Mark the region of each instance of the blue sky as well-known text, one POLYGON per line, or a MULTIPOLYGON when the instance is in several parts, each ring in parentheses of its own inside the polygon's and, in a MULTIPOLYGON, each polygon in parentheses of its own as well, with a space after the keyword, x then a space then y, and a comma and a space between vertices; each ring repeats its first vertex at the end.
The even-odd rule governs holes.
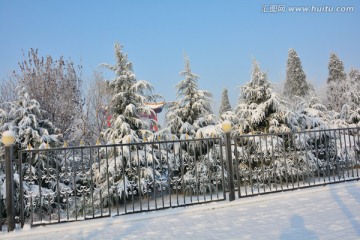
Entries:
MULTIPOLYGON (((26 51, 31 48, 38 48, 41 56, 51 55, 55 59, 62 55, 78 64, 84 65, 84 78, 90 77, 93 70, 102 70, 98 66, 102 63, 114 63, 113 45, 116 41, 120 42, 133 65, 137 78, 149 81, 155 87, 155 92, 164 96, 167 101, 173 101, 176 97, 175 85, 181 80, 179 73, 184 66, 183 56, 185 51, 189 56, 193 72, 200 75, 199 88, 211 91, 214 96, 214 111, 217 113, 223 87, 227 88, 232 106, 236 104, 240 91, 239 87, 250 79, 251 63, 253 58, 259 61, 263 70, 267 71, 271 81, 278 82, 285 80, 287 53, 290 48, 295 48, 302 61, 303 67, 309 80, 316 85, 324 84, 328 73, 327 66, 330 52, 335 52, 343 61, 347 71, 351 67, 360 68, 359 58, 360 54, 360 1, 292 1, 270 0, 249 1, 231 0, 150 0, 118 0, 90 1, 80 0, 76 1, 66 0, 58 1, 34 0, 30 1, 8 0, 0 0, 0 79, 18 69, 17 63, 22 60, 22 49, 26 51), (355 9, 352 13, 325 12, 319 13, 289 12, 289 6, 351 6, 355 9), (263 13, 262 8, 274 4, 286 5, 285 13, 263 13)), ((102 71, 111 77, 105 68, 102 71)))

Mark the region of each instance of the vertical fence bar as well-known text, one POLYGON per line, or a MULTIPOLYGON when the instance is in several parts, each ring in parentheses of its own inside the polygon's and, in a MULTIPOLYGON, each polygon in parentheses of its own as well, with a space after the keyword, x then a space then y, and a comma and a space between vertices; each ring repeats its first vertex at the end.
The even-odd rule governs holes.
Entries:
MULTIPOLYGON (((211 174, 212 176, 211 165, 210 158, 210 154, 209 139, 207 142, 207 157, 208 169, 209 173, 208 171, 208 177, 207 175, 209 183, 208 185, 209 187, 210 198, 211 202, 213 200, 212 193, 211 174)), ((211 140, 211 141, 214 146, 213 140, 211 140)), ((214 159, 213 159, 214 161, 216 160, 214 159)))
POLYGON ((229 190, 229 201, 231 201, 235 200, 234 183, 233 164, 231 150, 231 143, 230 132, 225 132, 226 144, 227 162, 228 166, 228 170, 229 190))
POLYGON ((331 147, 332 151, 331 149, 331 155, 328 157, 330 157, 329 161, 331 161, 332 173, 332 181, 335 182, 336 180, 336 175, 335 164, 337 163, 335 163, 337 155, 333 156, 334 154, 335 151, 336 153, 336 143, 335 146, 333 146, 333 140, 335 143, 336 133, 333 131, 331 131, 330 134, 330 138, 329 147, 331 147), (334 134, 334 137, 331 135, 334 134), (332 149, 334 147, 335 149, 332 149))
POLYGON ((137 161, 138 177, 138 188, 139 202, 139 206, 141 212, 142 210, 142 196, 143 192, 141 190, 141 169, 140 160, 141 162, 139 155, 139 146, 136 147, 137 157, 137 161))
POLYGON ((77 171, 78 170, 76 165, 75 156, 75 149, 72 149, 73 165, 73 170, 74 168, 73 175, 73 180, 74 192, 74 196, 75 212, 75 219, 76 221, 78 217, 77 200, 77 194, 78 194, 76 185, 77 171))
POLYGON ((185 195, 184 192, 185 194, 184 188, 185 190, 184 186, 185 182, 184 184, 184 158, 183 160, 182 156, 181 143, 183 142, 179 142, 180 146, 180 150, 179 148, 180 153, 179 156, 180 154, 181 175, 181 187, 183 195, 183 199, 184 203, 183 201, 184 205, 186 203, 185 199, 185 195))
MULTIPOLYGON (((317 138, 317 132, 314 132, 315 138, 315 151, 316 155, 317 167, 318 178, 319 184, 321 180, 320 180, 321 178, 320 177, 321 167, 319 163, 318 147, 317 138)), ((320 136, 320 132, 318 135, 320 136)))
MULTIPOLYGON (((261 165, 261 162, 259 156, 261 156, 261 153, 258 152, 260 152, 258 148, 256 140, 256 136, 254 134, 253 138, 255 146, 255 152, 254 154, 256 159, 257 157, 257 161, 255 161, 255 166, 256 164, 257 165, 259 161, 261 165)), ((254 168, 254 170, 256 178, 256 185, 258 194, 260 194, 260 188, 259 190, 260 185, 259 180, 259 174, 260 168, 256 166, 254 168)), ((261 150, 261 138, 259 142, 260 148, 261 150)))
MULTIPOLYGON (((239 139, 242 146, 241 147, 242 155, 242 159, 244 162, 244 167, 246 164, 246 159, 249 163, 250 161, 250 157, 246 155, 246 148, 244 146, 245 137, 240 136, 239 139)), ((250 163, 249 165, 249 170, 247 171, 246 172, 246 167, 244 170, 244 182, 245 196, 247 196, 248 195, 247 190, 247 184, 248 176, 250 181, 249 173, 250 173, 250 163)))
POLYGON ((298 188, 300 188, 300 183, 299 174, 300 176, 299 169, 299 159, 297 151, 297 147, 295 135, 297 133, 291 133, 292 143, 293 144, 294 158, 296 169, 296 179, 298 188))
POLYGON ((26 153, 20 151, 19 156, 19 181, 20 185, 19 189, 20 193, 19 195, 20 199, 20 214, 21 228, 25 227, 24 226, 25 221, 24 204, 24 197, 23 180, 23 171, 22 167, 24 156, 26 153))
MULTIPOLYGON (((125 172, 126 164, 124 154, 124 147, 125 146, 121 145, 121 158, 122 168, 121 166, 123 181, 123 198, 124 210, 125 214, 127 213, 127 209, 126 194, 127 191, 126 186, 126 170, 125 172)), ((119 202, 117 205, 117 210, 119 215, 119 202)), ((116 184, 117 190, 116 188, 117 195, 118 193, 118 188, 116 184)), ((119 195, 116 197, 120 200, 119 195)), ((115 162, 116 164, 116 160, 115 158, 115 162)))
POLYGON ((283 147, 283 155, 285 166, 285 173, 286 185, 287 189, 289 188, 288 181, 288 168, 287 163, 286 150, 285 139, 285 135, 286 134, 282 133, 283 147))
POLYGON ((169 206, 172 207, 172 201, 171 188, 171 184, 172 170, 170 166, 169 159, 169 147, 168 142, 165 143, 166 151, 166 159, 168 171, 167 172, 167 182, 168 186, 169 202, 169 206))
MULTIPOLYGON (((37 165, 37 175, 39 190, 39 212, 40 222, 42 222, 43 218, 42 200, 42 178, 40 166, 42 161, 41 156, 39 151, 39 157, 37 165)), ((45 153, 47 152, 45 149, 45 153)))
MULTIPOLYGON (((196 157, 196 142, 191 142, 194 144, 189 143, 188 148, 190 154, 192 149, 194 152, 194 157, 189 156, 188 168, 188 172, 189 172, 193 171, 194 173, 195 182, 193 185, 191 177, 188 182, 188 185, 186 185, 185 192, 187 187, 188 186, 190 197, 190 202, 192 205, 193 201, 193 189, 194 191, 194 195, 196 195, 196 190, 197 186, 196 181, 197 176, 195 167, 196 157)), ((182 193, 185 195, 186 193, 187 192, 182 193)))
POLYGON ((329 131, 325 131, 329 133, 329 137, 328 134, 325 134, 325 142, 324 140, 325 148, 325 156, 327 163, 327 170, 328 180, 330 183, 331 179, 331 175, 330 171, 331 169, 331 165, 329 153, 329 140, 331 140, 331 132, 329 131))
MULTIPOLYGON (((351 177, 354 178, 354 172, 353 165, 353 161, 351 158, 349 161, 350 165, 349 163, 351 170, 351 177)), ((349 146, 349 153, 351 150, 352 146, 352 142, 350 136, 350 131, 351 130, 347 129, 348 134, 349 146)), ((350 155, 351 157, 351 154, 350 155)))
POLYGON ((155 204, 155 209, 157 209, 157 199, 156 190, 157 192, 156 185, 156 181, 155 166, 154 149, 154 142, 152 142, 151 145, 152 149, 151 147, 152 155, 152 162, 153 178, 153 192, 155 204))
MULTIPOLYGON (((268 150, 269 152, 268 143, 268 136, 272 139, 272 135, 270 133, 270 135, 266 135, 264 136, 265 140, 265 152, 264 161, 266 164, 266 159, 268 158, 270 160, 268 164, 269 164, 269 166, 265 166, 265 170, 263 170, 268 174, 264 175, 268 177, 269 189, 270 193, 271 191, 272 180, 271 173, 271 167, 275 167, 271 165, 273 164, 272 163, 270 155, 270 153, 268 157, 268 150)), ((264 176, 264 178, 264 184, 266 181, 264 176)), ((265 190, 265 186, 264 188, 264 192, 266 192, 265 190)))
POLYGON ((109 161, 108 148, 109 147, 105 146, 105 153, 106 169, 106 173, 107 189, 108 205, 109 216, 111 216, 111 207, 110 200, 111 198, 110 193, 110 189, 111 185, 110 187, 109 172, 109 161))
POLYGON ((342 139, 341 134, 342 136, 341 131, 341 129, 339 129, 339 138, 340 146, 341 158, 339 160, 340 164, 339 162, 341 170, 343 179, 346 180, 345 177, 345 172, 343 168, 343 161, 344 163, 343 157, 344 153, 343 155, 342 139))
MULTIPOLYGON (((199 190, 201 183, 200 181, 199 183, 198 174, 197 163, 198 161, 196 157, 196 141, 193 141, 194 149, 194 163, 195 179, 195 187, 197 199, 197 202, 199 202, 199 190)), ((202 142, 200 139, 199 144, 199 148, 200 152, 199 157, 199 161, 201 161, 200 159, 202 155, 202 142)))
POLYGON ((347 142, 345 129, 343 129, 344 136, 344 140, 345 154, 346 158, 345 156, 345 166, 347 170, 347 180, 349 177, 349 160, 348 151, 347 144, 348 146, 347 142))
POLYGON ((336 134, 337 136, 337 132, 336 130, 334 131, 335 137, 335 150, 336 154, 335 161, 337 172, 338 181, 340 181, 341 178, 340 173, 340 168, 339 163, 340 165, 338 154, 339 154, 338 151, 338 147, 337 138, 336 134))
MULTIPOLYGON (((135 211, 134 194, 134 188, 135 182, 132 182, 131 180, 130 185, 132 206, 132 210, 133 212, 135 211)), ((131 149, 131 145, 129 145, 129 155, 128 159, 129 167, 129 172, 131 173, 133 171, 132 164, 131 149)), ((136 148, 139 146, 137 145, 133 146, 136 148)), ((136 174, 135 172, 134 175, 136 174)))
MULTIPOLYGON (((223 145, 222 142, 221 138, 219 139, 220 151, 221 167, 222 169, 221 173, 222 179, 222 183, 223 197, 225 201, 226 199, 226 186, 224 172, 225 171, 224 166, 224 162, 222 150, 223 149, 222 146, 223 145)), ((216 197, 219 198, 219 196, 216 197)))
MULTIPOLYGON (((354 150, 355 150, 355 163, 357 175, 357 178, 359 178, 359 157, 360 153, 359 155, 360 149, 360 132, 359 134, 360 128, 357 128, 356 130, 357 140, 357 144, 354 145, 356 146, 354 150)), ((355 138, 354 136, 354 140, 355 142, 355 138)))
POLYGON ((95 213, 94 198, 94 194, 93 196, 94 191, 93 174, 93 169, 92 164, 93 166, 93 161, 92 148, 89 148, 89 160, 90 176, 90 194, 91 198, 92 212, 92 217, 95 218, 95 213))
MULTIPOLYGON (((266 150, 265 153, 263 152, 262 143, 262 135, 260 135, 258 136, 259 140, 259 144, 260 150, 258 154, 258 156, 260 156, 261 167, 262 177, 261 182, 263 186, 263 192, 267 191, 265 189, 265 170, 264 161, 266 154, 266 150)), ((260 187, 259 183, 258 182, 258 192, 260 187)), ((265 137, 266 139, 266 136, 265 137)))
POLYGON ((239 162, 240 164, 237 148, 236 139, 234 139, 234 146, 235 162, 235 167, 237 167, 233 170, 236 172, 237 179, 238 191, 238 198, 241 198, 241 177, 239 171, 240 171, 239 166, 239 162))
POLYGON ((159 157, 159 168, 161 172, 160 171, 161 177, 161 178, 159 182, 160 184, 160 191, 162 203, 162 205, 163 209, 165 205, 164 201, 163 186, 163 163, 161 147, 161 143, 159 141, 158 145, 159 157))
POLYGON ((310 179, 312 174, 313 179, 314 177, 314 173, 315 172, 311 171, 312 172, 311 176, 310 173, 311 167, 309 163, 308 155, 308 151, 307 146, 308 146, 307 141, 307 136, 308 132, 303 132, 304 141, 304 145, 303 152, 305 156, 305 160, 307 165, 309 169, 307 173, 307 177, 308 185, 309 186, 311 185, 311 181, 310 179))
MULTIPOLYGON (((147 206, 147 210, 150 210, 150 206, 149 193, 149 183, 147 181, 149 180, 145 180, 146 186, 146 190, 147 206)), ((147 144, 145 144, 144 147, 145 151, 144 154, 145 162, 145 166, 146 170, 148 169, 148 165, 147 152, 147 144)))
MULTIPOLYGON (((278 190, 277 185, 277 166, 275 162, 274 155, 274 145, 273 143, 274 139, 274 135, 271 135, 271 161, 273 165, 273 172, 274 180, 275 188, 276 192, 278 190)), ((271 192, 271 187, 270 190, 271 192)))

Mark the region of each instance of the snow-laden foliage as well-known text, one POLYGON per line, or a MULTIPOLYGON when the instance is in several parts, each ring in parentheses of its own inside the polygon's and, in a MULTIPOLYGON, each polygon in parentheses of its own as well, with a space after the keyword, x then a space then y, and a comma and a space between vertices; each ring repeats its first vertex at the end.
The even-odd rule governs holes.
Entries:
POLYGON ((45 142, 51 146, 55 146, 58 140, 58 131, 48 119, 41 119, 45 111, 40 108, 40 104, 35 99, 31 99, 29 95, 24 88, 19 88, 18 95, 18 99, 12 102, 2 104, 3 109, 0 109, 0 120, 1 124, 0 128, 0 132, 3 132, 7 130, 11 130, 15 133, 16 139, 14 146, 16 150, 25 149, 29 146, 36 148, 40 148, 45 142))
POLYGON ((122 46, 116 42, 115 47, 115 54, 116 62, 114 65, 106 64, 102 64, 102 65, 115 73, 115 78, 108 83, 113 95, 110 108, 112 116, 111 123, 111 127, 107 129, 104 133, 105 138, 107 142, 112 142, 123 143, 131 141, 132 142, 139 142, 139 136, 141 136, 141 131, 148 131, 150 122, 141 119, 140 114, 151 114, 152 110, 148 107, 145 104, 147 98, 146 95, 151 92, 152 88, 151 84, 143 80, 137 80, 132 68, 132 63, 128 61, 127 54, 122 52, 122 46))
POLYGON ((228 94, 228 90, 226 89, 224 89, 222 93, 222 98, 221 100, 219 112, 219 116, 220 116, 224 113, 228 111, 231 111, 232 109, 229 101, 228 94))
MULTIPOLYGON (((40 108, 40 104, 35 100, 30 98, 24 88, 18 88, 18 96, 16 100, 12 102, 2 104, 0 111, 0 133, 9 130, 13 131, 16 137, 14 145, 14 155, 17 159, 19 150, 30 148, 43 149, 50 146, 53 147, 58 146, 59 136, 57 130, 49 120, 42 118, 45 111, 40 108)), ((23 172, 24 180, 23 185, 26 198, 24 203, 26 207, 25 211, 28 213, 29 204, 29 196, 36 198, 40 197, 39 192, 41 191, 44 197, 45 192, 51 195, 56 195, 56 181, 53 177, 46 180, 37 178, 37 176, 43 176, 49 173, 52 177, 62 165, 59 159, 50 154, 35 154, 28 155, 27 159, 23 159, 24 162, 21 168, 15 172, 14 177, 17 190, 20 186, 19 175, 19 171, 23 172)), ((45 205, 44 202, 36 201, 33 207, 46 209, 51 212, 55 205, 45 205)), ((5 189, 5 182, 4 169, 0 169, 0 188, 5 189)), ((19 192, 15 190, 16 194, 15 199, 17 211, 19 208, 19 192)), ((4 161, 4 149, 1 145, 1 152, 0 159, 4 161)), ((5 201, 0 201, 1 206, 0 209, 4 209, 5 201)), ((0 199, 6 200, 6 195, 0 197, 0 199)), ((0 192, 5 195, 5 190, 0 192)))
POLYGON ((232 124, 232 126, 234 126, 238 125, 239 121, 239 119, 236 114, 232 111, 226 111, 228 112, 224 112, 220 117, 220 122, 222 122, 226 120, 230 121, 232 124))
POLYGON ((241 93, 238 106, 236 107, 235 112, 239 120, 237 127, 240 133, 247 133, 255 131, 258 132, 273 132, 290 131, 286 123, 290 121, 286 117, 286 102, 279 95, 272 91, 270 82, 267 78, 267 74, 261 71, 258 63, 254 61, 252 70, 251 81, 241 87, 241 93))
MULTIPOLYGON (((212 95, 211 93, 205 90, 198 90, 198 80, 199 76, 191 72, 189 59, 186 55, 185 60, 185 67, 184 71, 179 74, 185 78, 176 85, 178 99, 168 110, 166 116, 167 124, 173 134, 176 134, 179 138, 184 132, 185 128, 188 129, 182 125, 193 125, 199 118, 204 117, 212 113, 210 104, 212 95)), ((194 135, 196 132, 187 131, 186 133, 194 135)))
POLYGON ((150 115, 154 112, 145 104, 152 89, 151 83, 141 80, 137 80, 133 72, 132 65, 128 60, 126 54, 122 52, 122 47, 117 42, 115 45, 115 55, 116 61, 114 65, 104 64, 102 65, 115 72, 115 78, 108 83, 113 95, 110 106, 110 111, 112 115, 111 126, 102 133, 108 145, 109 144, 125 144, 125 147, 121 145, 112 148, 102 149, 100 163, 92 168, 96 169, 93 178, 96 186, 99 190, 95 196, 97 204, 111 205, 120 199, 126 198, 130 195, 135 194, 140 195, 149 190, 150 183, 159 182, 168 167, 166 164, 161 165, 166 152, 157 148, 152 145, 148 146, 144 144, 136 147, 132 147, 126 144, 145 142, 151 140, 157 140, 163 138, 171 138, 170 133, 164 130, 156 135, 150 131, 150 124, 155 124, 155 121, 142 119, 140 115, 150 115), (137 167, 141 173, 137 174, 132 168, 137 167), (106 191, 108 187, 112 188, 110 192, 106 191))
POLYGON ((296 52, 294 49, 290 49, 288 55, 286 74, 286 78, 284 86, 284 96, 290 99, 291 99, 296 96, 303 97, 309 94, 310 89, 312 89, 312 88, 311 84, 306 81, 306 75, 302 68, 301 61, 296 52))
POLYGON ((343 98, 345 99, 346 104, 343 105, 339 116, 344 122, 345 124, 349 124, 350 127, 355 125, 354 124, 359 124, 360 118, 360 71, 357 69, 351 69, 347 79, 347 88, 346 86, 347 91, 343 94, 343 98))
POLYGON ((332 118, 328 115, 328 111, 319 98, 315 95, 307 95, 306 98, 294 97, 292 101, 288 105, 288 111, 286 115, 287 121, 291 130, 294 131, 298 131, 314 129, 328 129, 331 125, 332 118))

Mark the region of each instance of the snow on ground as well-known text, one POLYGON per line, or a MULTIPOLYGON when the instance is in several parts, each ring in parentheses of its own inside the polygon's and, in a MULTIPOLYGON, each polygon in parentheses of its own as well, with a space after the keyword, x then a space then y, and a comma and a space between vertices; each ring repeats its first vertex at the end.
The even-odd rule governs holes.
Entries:
POLYGON ((354 181, 280 193, 237 199, 232 202, 225 201, 200 205, 135 214, 99 219, 37 227, 31 229, 27 226, 23 229, 10 233, 0 232, 0 239, 94 239, 308 239, 360 239, 360 182, 354 181))

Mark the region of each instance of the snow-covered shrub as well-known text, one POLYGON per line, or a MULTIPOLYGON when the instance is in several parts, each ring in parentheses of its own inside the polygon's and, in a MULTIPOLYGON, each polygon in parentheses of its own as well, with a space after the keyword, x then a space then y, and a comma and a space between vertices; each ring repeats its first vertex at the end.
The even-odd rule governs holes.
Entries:
MULTIPOLYGON (((18 151, 29 148, 43 149, 49 146, 53 147, 58 146, 59 137, 57 129, 53 126, 51 122, 42 118, 44 111, 40 108, 40 104, 35 100, 30 98, 28 93, 23 88, 19 88, 18 97, 15 101, 7 103, 3 103, 0 110, 0 131, 1 133, 7 130, 11 130, 15 133, 16 139, 14 145, 14 156, 19 159, 18 151)), ((47 204, 43 196, 50 195, 55 196, 57 191, 56 180, 54 176, 61 166, 60 159, 51 154, 33 153, 35 154, 28 154, 26 159, 24 159, 21 168, 16 170, 14 177, 17 190, 20 186, 19 171, 21 171, 24 178, 23 184, 25 197, 24 201, 25 207, 25 214, 29 213, 30 196, 33 200, 33 205, 34 209, 42 209, 50 212, 56 209, 53 204, 47 204), (42 195, 40 200, 40 191, 42 195)), ((5 189, 5 177, 3 174, 4 169, 0 169, 0 188, 5 189)), ((19 192, 16 190, 15 201, 17 212, 19 209, 19 192)), ((1 147, 0 159, 4 159, 4 148, 1 147)), ((6 201, 4 194, 0 199, 2 198, 6 201)), ((1 191, 3 195, 6 191, 1 191)), ((5 204, 1 200, 0 204, 5 204)))

